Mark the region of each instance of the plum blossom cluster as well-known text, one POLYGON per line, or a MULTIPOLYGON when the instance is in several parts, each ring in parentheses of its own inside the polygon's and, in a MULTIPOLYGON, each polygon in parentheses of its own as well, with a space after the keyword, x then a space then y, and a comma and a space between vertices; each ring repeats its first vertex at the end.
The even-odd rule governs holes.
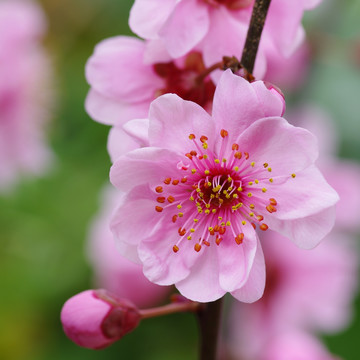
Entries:
POLYGON ((51 99, 49 95, 50 91, 50 68, 48 59, 40 43, 41 39, 45 32, 46 26, 44 16, 40 8, 30 1, 17 0, 13 1, 4 0, 0 4, 0 119, 0 191, 13 187, 20 175, 41 174, 48 167, 51 157, 51 153, 46 144, 44 135, 51 99))
MULTIPOLYGON (((241 55, 254 2, 246 0, 136 0, 130 14, 130 27, 145 40, 121 36, 105 40, 98 45, 86 66, 86 76, 91 88, 86 100, 86 109, 95 120, 112 126, 107 146, 113 163, 109 178, 116 188, 103 219, 96 225, 92 233, 91 260, 94 265, 98 284, 129 298, 142 306, 154 295, 160 299, 172 284, 184 296, 197 304, 214 301, 229 293, 240 302, 251 303, 261 298, 265 287, 265 261, 268 279, 264 298, 255 304, 237 304, 234 312, 242 315, 240 324, 251 323, 248 330, 231 324, 234 344, 239 344, 236 334, 243 338, 247 352, 239 352, 230 340, 229 351, 242 358, 263 359, 281 358, 284 341, 293 344, 287 355, 299 356, 298 348, 308 348, 307 358, 332 358, 311 333, 329 325, 336 329, 346 323, 345 309, 355 292, 354 276, 357 261, 347 246, 337 248, 334 242, 310 257, 298 248, 311 249, 327 236, 334 224, 338 194, 326 181, 317 167, 318 147, 316 137, 307 130, 289 124, 284 117, 285 103, 283 94, 276 86, 261 80, 246 80, 241 69, 231 66, 234 56, 241 55), (337 281, 333 289, 321 288, 315 303, 326 302, 322 313, 310 305, 304 316, 294 317, 294 308, 307 304, 302 296, 321 284, 325 275, 319 270, 319 276, 310 281, 307 275, 313 270, 331 268, 337 281), (104 236, 111 241, 114 237, 120 254, 138 264, 130 269, 125 260, 114 256, 114 244, 104 243, 104 236), (145 298, 138 298, 135 283, 147 294, 145 298), (294 282, 300 282, 301 286, 294 292, 294 282), (335 254, 344 253, 344 259, 337 259, 335 254), (131 285, 122 279, 132 277, 131 285), (286 309, 283 317, 279 309, 286 309), (270 339, 268 333, 277 335, 270 339)), ((269 11, 255 65, 254 77, 297 83, 299 78, 284 75, 285 58, 292 57, 289 73, 295 68, 302 74, 307 56, 301 19, 304 11, 318 5, 318 0, 273 0, 269 11)), ((105 347, 109 343, 102 338, 102 325, 95 324, 100 341, 105 347)), ((65 329, 72 318, 71 314, 63 320, 65 329)), ((100 317, 104 322, 109 316, 103 312, 100 317)))

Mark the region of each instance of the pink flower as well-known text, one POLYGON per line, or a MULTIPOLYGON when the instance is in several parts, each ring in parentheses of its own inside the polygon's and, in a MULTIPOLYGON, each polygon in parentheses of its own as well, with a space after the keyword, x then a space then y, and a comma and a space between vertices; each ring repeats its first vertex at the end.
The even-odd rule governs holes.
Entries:
POLYGON ((261 350, 261 354, 252 360, 340 360, 339 358, 334 356, 328 352, 324 345, 316 338, 308 334, 299 332, 295 332, 291 333, 285 333, 279 336, 273 337, 269 343, 261 350))
POLYGON ((273 232, 269 232, 260 237, 266 261, 267 271, 267 279, 265 291, 262 299, 251 305, 234 302, 230 318, 230 344, 234 351, 248 358, 259 359, 258 355, 271 339, 279 334, 298 330, 316 332, 335 332, 344 328, 349 322, 351 318, 351 305, 357 289, 358 278, 357 274, 358 264, 354 243, 346 235, 339 233, 332 233, 317 247, 309 252, 299 249, 284 238, 273 232))
POLYGON ((0 6, 0 131, 0 189, 7 189, 14 185, 20 174, 40 174, 47 168, 51 159, 51 154, 45 143, 44 137, 45 123, 48 117, 47 112, 50 100, 48 86, 50 70, 48 60, 41 47, 39 42, 45 28, 45 24, 42 12, 36 5, 28 1, 1 1, 0 6))
POLYGON ((106 289, 120 297, 128 299, 141 308, 158 304, 161 300, 165 299, 169 292, 169 288, 156 285, 150 282, 142 273, 142 267, 138 264, 132 262, 125 258, 117 251, 114 239, 109 226, 110 219, 116 203, 121 203, 123 195, 122 193, 111 187, 104 192, 102 209, 99 215, 92 224, 89 241, 89 257, 95 272, 95 285, 106 289))
MULTIPOLYGON (((252 9, 253 0, 166 0, 136 0, 130 14, 129 24, 132 30, 141 37, 147 39, 160 39, 172 57, 177 58, 196 48, 202 48, 206 67, 221 60, 222 56, 240 56, 244 45, 252 9)), ((301 25, 301 21, 304 11, 316 6, 320 1, 296 0, 291 1, 285 0, 272 0, 265 26, 254 73, 258 77, 262 77, 265 71, 268 55, 273 49, 286 57, 291 55, 304 39, 304 31, 301 25)))
MULTIPOLYGON (((143 263, 145 276, 152 282, 162 285, 174 284, 184 296, 192 300, 208 302, 219 298, 228 292, 240 300, 251 302, 261 297, 264 285, 264 260, 254 227, 265 230, 269 227, 289 237, 301 247, 309 248, 315 246, 330 230, 334 221, 334 205, 338 198, 336 193, 325 181, 314 165, 317 154, 315 138, 306 130, 289 125, 281 116, 284 110, 283 97, 272 88, 267 89, 263 82, 250 83, 228 71, 223 74, 215 93, 211 116, 197 104, 185 101, 173 94, 162 95, 151 104, 149 115, 149 147, 135 150, 119 158, 112 167, 110 176, 114 185, 127 193, 113 218, 112 225, 114 233, 120 242, 137 250, 138 261, 143 263)), ((126 250, 125 256, 134 256, 134 251, 126 250)))
POLYGON ((146 62, 145 54, 146 48, 153 55, 163 51, 162 46, 156 43, 150 44, 135 38, 123 36, 106 39, 96 46, 94 53, 87 62, 86 69, 86 76, 91 88, 86 101, 86 108, 88 112, 95 120, 112 125, 119 125, 134 118, 146 117, 151 102, 157 97, 166 93, 176 93, 184 99, 193 101, 206 108, 211 102, 216 87, 209 78, 201 79, 199 77, 205 69, 200 52, 192 52, 177 60, 172 60, 167 54, 157 55, 157 60, 152 63, 146 62))
POLYGON ((116 296, 104 290, 88 290, 80 293, 67 300, 62 309, 61 314, 61 320, 64 331, 69 338, 78 345, 84 347, 92 349, 100 349, 110 345, 137 327, 141 318, 140 314, 134 305, 129 301, 117 298, 116 296))

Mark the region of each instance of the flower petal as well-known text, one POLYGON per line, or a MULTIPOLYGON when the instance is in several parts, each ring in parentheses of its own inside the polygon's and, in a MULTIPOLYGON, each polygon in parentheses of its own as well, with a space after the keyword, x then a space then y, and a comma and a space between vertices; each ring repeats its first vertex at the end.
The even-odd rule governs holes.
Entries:
POLYGON ((162 88, 164 84, 163 79, 157 76, 152 66, 145 65, 143 61, 145 46, 145 42, 132 37, 120 36, 104 40, 96 46, 94 53, 89 59, 86 65, 86 77, 90 85, 96 90, 105 96, 124 102, 140 102, 152 99, 157 89, 162 88))
POLYGON ((147 183, 151 186, 155 186, 163 183, 163 180, 168 177, 179 178, 179 171, 177 168, 177 163, 184 159, 177 153, 176 153, 169 150, 151 147, 145 147, 147 148, 136 149, 117 159, 111 168, 110 173, 110 179, 114 186, 124 191, 127 191, 138 185, 147 183))
POLYGON ((251 160, 261 168, 263 163, 268 163, 272 170, 272 176, 286 175, 290 175, 299 171, 312 164, 316 160, 318 153, 316 138, 307 130, 290 125, 285 119, 278 117, 272 117, 259 120, 254 123, 240 135, 236 141, 246 151, 250 154, 251 160))
POLYGON ((153 39, 157 38, 159 31, 167 19, 170 15, 178 0, 166 0, 168 1, 160 0, 136 0, 130 12, 129 25, 132 31, 139 36, 146 39, 153 39))
POLYGON ((119 101, 106 97, 93 89, 90 89, 85 101, 85 108, 87 112, 94 120, 107 125, 120 125, 129 120, 136 118, 142 118, 148 116, 150 101, 146 101, 132 104, 119 101))
POLYGON ((184 154, 193 149, 194 146, 191 140, 189 140, 189 135, 193 133, 197 136, 206 135, 209 139, 209 147, 211 148, 213 139, 214 129, 214 123, 208 113, 200 106, 192 102, 184 100, 174 94, 166 94, 158 98, 152 102, 149 113, 150 122, 149 133, 149 141, 152 146, 157 146, 177 151, 184 154))
MULTIPOLYGON (((180 245, 180 249, 176 254, 173 250, 173 246, 178 242, 179 238, 177 230, 172 226, 167 227, 166 224, 156 232, 142 241, 138 248, 138 254, 144 266, 143 270, 145 275, 150 281, 160 285, 171 285, 189 276, 192 267, 194 263, 199 261, 206 254, 198 253, 194 250, 193 243, 185 239, 180 245)), ((197 274, 192 274, 196 276, 197 274)))
POLYGON ((176 287, 182 295, 193 301, 206 302, 214 301, 222 297, 227 292, 222 289, 219 283, 219 267, 217 251, 217 247, 213 245, 208 248, 202 249, 203 253, 192 268, 189 276, 183 280, 175 284, 176 287))
POLYGON ((181 1, 177 3, 172 13, 162 28, 159 32, 159 36, 163 41, 171 56, 175 58, 181 57, 191 50, 201 41, 208 31, 209 25, 209 10, 207 5, 195 0, 190 0, 186 1, 181 1))
POLYGON ((236 299, 243 302, 250 303, 254 302, 260 299, 263 294, 265 286, 265 280, 266 276, 265 271, 265 264, 264 257, 260 241, 258 241, 255 257, 249 276, 246 283, 240 289, 236 290, 231 293, 236 299))
POLYGON ((219 268, 219 282, 222 289, 227 292, 231 292, 240 288, 245 284, 248 278, 255 256, 257 244, 257 237, 256 233, 250 224, 246 224, 248 225, 241 228, 245 234, 243 244, 237 245, 233 236, 227 236, 217 248, 219 268))

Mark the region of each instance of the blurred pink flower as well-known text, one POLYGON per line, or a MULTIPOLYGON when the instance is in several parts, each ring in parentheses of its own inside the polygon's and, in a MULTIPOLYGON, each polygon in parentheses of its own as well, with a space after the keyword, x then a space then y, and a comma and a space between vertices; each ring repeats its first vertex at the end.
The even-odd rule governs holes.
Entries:
POLYGON ((65 302, 61 312, 61 320, 65 334, 74 342, 78 345, 86 348, 95 349, 101 349, 110 345, 137 327, 141 318, 137 309, 132 303, 127 300, 121 299, 115 295, 103 290, 86 290, 72 297, 65 302))
POLYGON ((170 290, 168 287, 160 286, 151 283, 143 274, 141 266, 123 257, 119 252, 115 245, 114 237, 110 230, 109 224, 115 205, 122 202, 123 194, 117 190, 109 186, 103 194, 102 208, 100 213, 92 224, 89 238, 88 251, 90 260, 93 266, 95 277, 95 286, 104 288, 123 298, 129 299, 140 308, 152 306, 157 304, 167 297, 170 290))
POLYGON ((235 352, 243 354, 245 358, 260 359, 259 355, 266 344, 279 334, 289 332, 301 330, 315 332, 337 332, 346 326, 351 318, 351 305, 357 289, 357 280, 358 260, 352 239, 340 233, 330 233, 320 245, 311 251, 306 251, 299 249, 284 238, 273 232, 269 232, 260 237, 266 259, 267 279, 264 295, 258 302, 250 305, 234 302, 230 318, 230 347, 235 352))
POLYGON ((51 153, 45 143, 44 134, 46 123, 49 116, 47 112, 51 99, 49 85, 50 69, 48 60, 39 42, 45 30, 45 22, 42 12, 34 3, 27 1, 1 1, 0 6, 0 132, 0 190, 12 187, 21 174, 41 174, 48 166, 51 159, 51 153))
MULTIPOLYGON (((131 10, 129 22, 131 28, 136 34, 145 39, 160 39, 172 57, 177 58, 197 48, 203 51, 205 65, 209 66, 221 60, 223 55, 232 56, 240 56, 244 45, 252 9, 253 0, 166 0, 136 0, 131 10)), ((287 57, 294 52, 304 39, 304 30, 301 25, 302 18, 304 11, 314 7, 321 1, 301 0, 272 0, 264 29, 255 67, 255 76, 260 78, 264 75, 267 59, 273 51, 287 57)))
POLYGON ((340 360, 340 358, 336 357, 328 352, 324 345, 316 338, 306 333, 296 332, 291 332, 276 336, 271 339, 261 351, 261 354, 252 360, 340 360))
MULTIPOLYGON (((152 282, 162 285, 175 284, 181 293, 189 299, 208 302, 219 298, 230 291, 237 299, 249 302, 257 300, 262 294, 264 283, 264 259, 254 227, 265 230, 269 227, 289 237, 301 247, 308 248, 315 246, 330 230, 334 221, 334 206, 338 197, 313 164, 317 156, 317 149, 314 137, 307 131, 290 125, 281 117, 284 111, 284 98, 273 88, 268 89, 261 81, 250 83, 228 70, 223 75, 216 89, 211 116, 200 106, 171 94, 161 96, 152 103, 149 114, 149 147, 135 150, 119 158, 111 168, 111 182, 126 194, 112 221, 113 230, 120 243, 126 244, 125 255, 143 263, 144 273, 152 282)), ((131 121, 127 131, 131 132, 131 121)))
POLYGON ((290 113, 289 118, 291 122, 299 126, 306 128, 318 137, 320 156, 317 164, 324 174, 331 186, 338 192, 340 199, 336 206, 336 230, 359 231, 360 227, 359 217, 360 211, 360 166, 357 162, 342 158, 337 157, 339 146, 338 132, 335 128, 334 122, 326 111, 314 105, 303 105, 290 113))

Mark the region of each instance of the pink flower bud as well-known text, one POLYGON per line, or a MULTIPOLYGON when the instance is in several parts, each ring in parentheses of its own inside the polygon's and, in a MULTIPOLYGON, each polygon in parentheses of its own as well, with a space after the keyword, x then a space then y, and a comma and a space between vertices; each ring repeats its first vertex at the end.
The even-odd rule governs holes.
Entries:
POLYGON ((100 349, 105 347, 120 339, 126 334, 136 328, 140 320, 140 315, 136 307, 132 303, 127 300, 118 298, 105 290, 88 290, 78 294, 67 300, 62 309, 61 314, 61 320, 65 334, 74 342, 80 346, 93 349, 100 349))

